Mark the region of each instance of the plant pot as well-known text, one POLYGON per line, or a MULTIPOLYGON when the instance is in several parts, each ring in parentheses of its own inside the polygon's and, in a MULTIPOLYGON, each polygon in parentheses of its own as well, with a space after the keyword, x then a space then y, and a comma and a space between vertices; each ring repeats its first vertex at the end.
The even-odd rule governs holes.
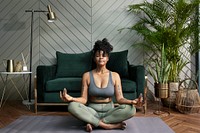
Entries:
POLYGON ((163 98, 161 99, 163 106, 172 107, 170 108, 175 108, 176 104, 176 96, 178 91, 179 83, 180 82, 170 82, 169 85, 169 97, 167 98, 163 98))
POLYGON ((154 84, 155 92, 155 97, 160 98, 168 98, 169 96, 169 90, 168 83, 162 84, 164 83, 156 83, 154 84))

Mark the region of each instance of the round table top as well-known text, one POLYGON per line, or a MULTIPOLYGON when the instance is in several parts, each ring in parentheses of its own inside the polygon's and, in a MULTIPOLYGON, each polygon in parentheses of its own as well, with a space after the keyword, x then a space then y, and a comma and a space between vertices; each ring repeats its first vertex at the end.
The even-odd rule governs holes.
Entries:
POLYGON ((29 74, 33 73, 28 71, 24 71, 22 72, 0 72, 0 74, 5 74, 10 75, 8 74, 12 75, 23 74, 29 74))

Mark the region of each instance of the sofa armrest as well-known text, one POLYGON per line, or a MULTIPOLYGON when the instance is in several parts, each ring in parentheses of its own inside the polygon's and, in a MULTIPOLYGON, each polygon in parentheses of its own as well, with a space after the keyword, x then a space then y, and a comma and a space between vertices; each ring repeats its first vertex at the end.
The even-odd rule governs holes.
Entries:
POLYGON ((44 95, 43 97, 43 95, 45 87, 45 85, 47 81, 55 78, 56 76, 56 65, 51 65, 47 66, 43 65, 41 65, 37 67, 37 96, 38 100, 37 98, 38 102, 44 101, 43 100, 44 95))
POLYGON ((144 94, 145 82, 145 70, 144 66, 140 65, 133 66, 135 65, 129 65, 129 78, 134 81, 135 81, 137 86, 137 91, 136 89, 137 93, 137 97, 138 97, 140 93, 144 94))

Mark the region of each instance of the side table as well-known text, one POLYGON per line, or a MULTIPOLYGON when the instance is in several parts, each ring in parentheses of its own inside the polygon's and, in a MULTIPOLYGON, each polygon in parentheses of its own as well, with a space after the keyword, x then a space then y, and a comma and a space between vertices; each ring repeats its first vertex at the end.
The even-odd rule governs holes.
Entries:
POLYGON ((26 78, 26 75, 28 75, 32 73, 33 72, 0 72, 0 74, 3 84, 3 92, 1 98, 0 104, 0 108, 3 107, 3 106, 6 102, 9 97, 11 91, 9 90, 6 98, 3 97, 5 97, 5 93, 7 90, 7 86, 9 81, 11 82, 13 86, 16 90, 22 99, 24 101, 25 101, 24 98, 19 90, 19 89, 16 84, 13 80, 11 76, 13 76, 18 75, 22 77, 23 83, 23 88, 25 89, 27 97, 28 99, 27 88, 28 88, 27 83, 27 79, 29 78, 26 78))

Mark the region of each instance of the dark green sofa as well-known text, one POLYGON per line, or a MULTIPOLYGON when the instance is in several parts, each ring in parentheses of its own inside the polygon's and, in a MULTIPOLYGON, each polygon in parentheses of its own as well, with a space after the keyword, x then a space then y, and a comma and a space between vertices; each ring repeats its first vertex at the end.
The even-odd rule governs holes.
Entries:
MULTIPOLYGON (((76 97, 80 96, 81 92, 81 83, 82 75, 84 72, 92 70, 95 67, 92 58, 92 51, 88 52, 76 54, 69 54, 63 53, 56 51, 57 64, 48 66, 42 65, 37 66, 37 80, 35 90, 35 110, 37 113, 37 106, 48 105, 63 105, 67 104, 60 100, 59 91, 63 90, 63 88, 67 88, 68 93, 73 96, 76 97)), ((121 78, 124 97, 129 99, 133 99, 139 96, 139 94, 144 92, 145 78, 145 71, 144 66, 140 65, 135 66, 128 63, 127 58, 128 50, 124 51, 110 53, 110 58, 107 67, 109 70, 118 72, 121 78)))

